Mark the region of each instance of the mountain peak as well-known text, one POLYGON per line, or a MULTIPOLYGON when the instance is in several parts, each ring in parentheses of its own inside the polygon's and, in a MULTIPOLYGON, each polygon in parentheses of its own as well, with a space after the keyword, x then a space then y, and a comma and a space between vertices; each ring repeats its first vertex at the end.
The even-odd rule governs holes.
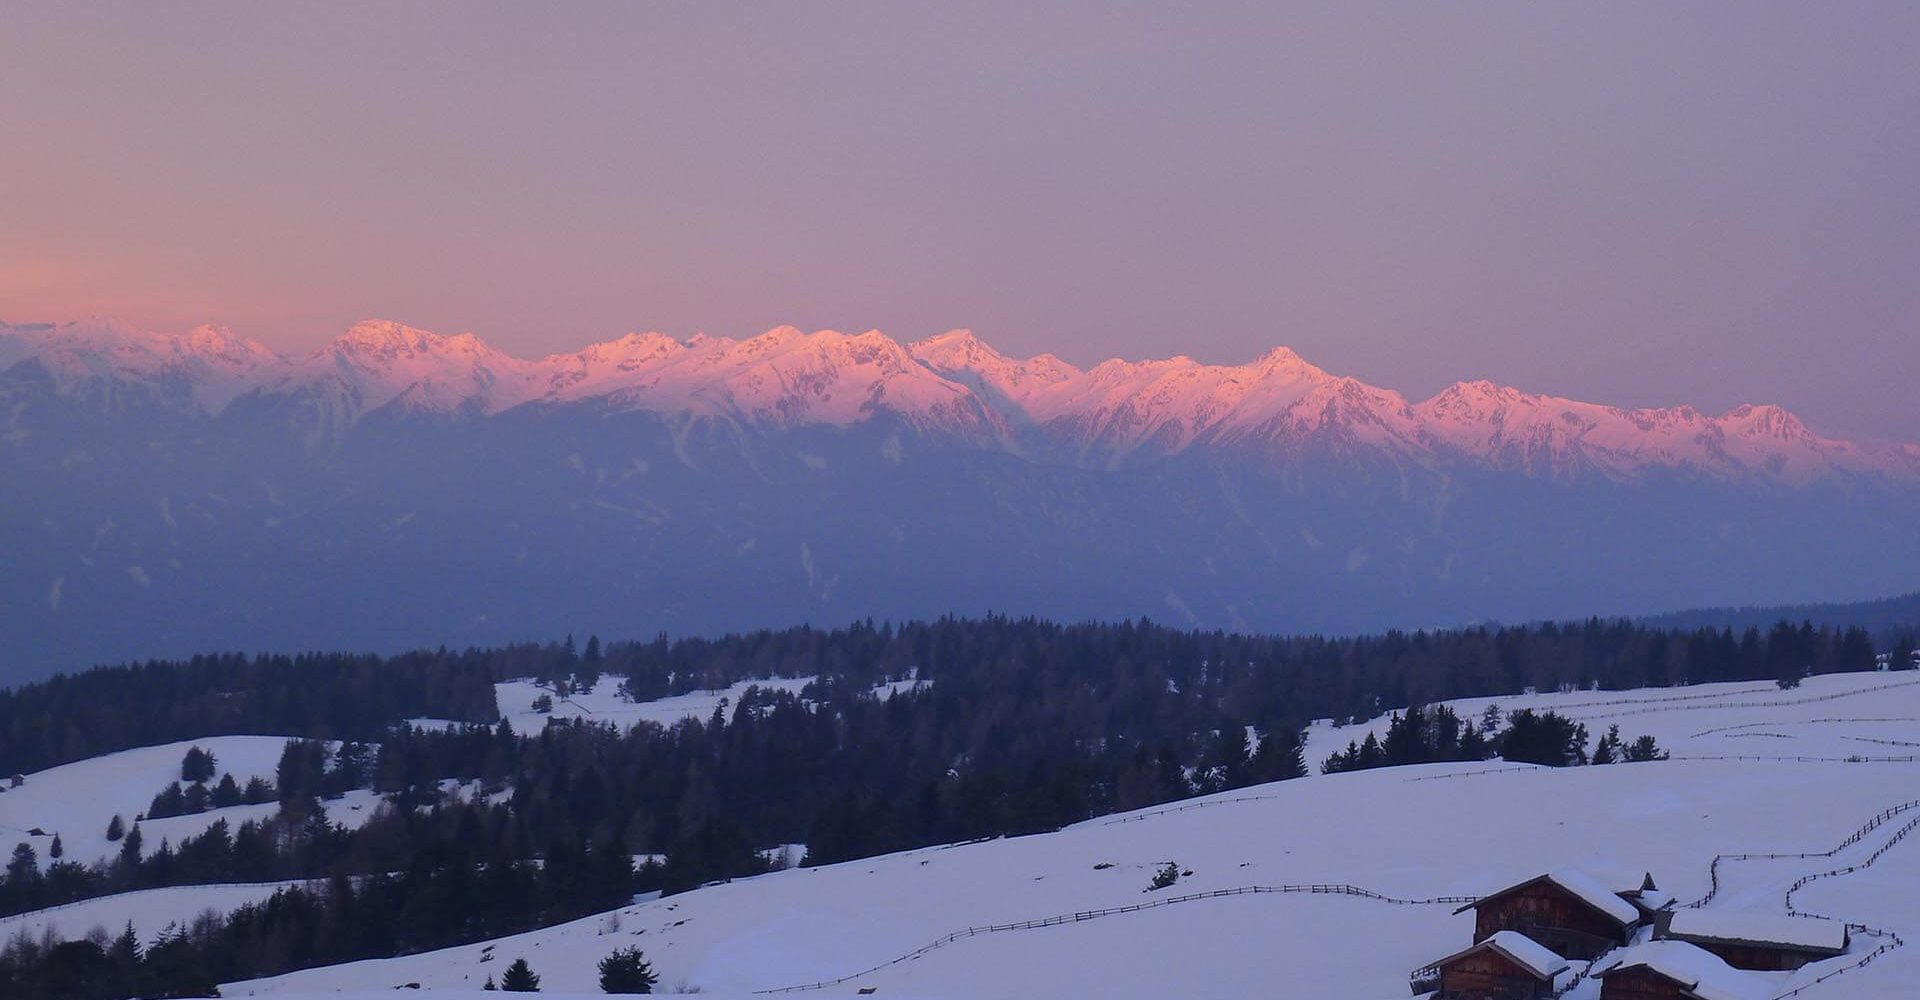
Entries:
POLYGON ((1728 411, 1720 421, 1731 430, 1753 437, 1762 437, 1788 441, 1800 441, 1814 438, 1813 433, 1796 414, 1776 404, 1743 404, 1728 411))

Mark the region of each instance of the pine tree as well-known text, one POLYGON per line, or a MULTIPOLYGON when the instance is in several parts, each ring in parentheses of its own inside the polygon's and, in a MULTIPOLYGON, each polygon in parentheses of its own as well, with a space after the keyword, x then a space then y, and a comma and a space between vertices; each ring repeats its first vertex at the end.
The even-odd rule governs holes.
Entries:
POLYGON ((500 990, 510 992, 539 992, 539 977, 531 969, 526 960, 522 956, 510 964, 500 982, 500 990))
POLYGON ((602 959, 598 965, 600 986, 603 992, 611 994, 651 994, 658 980, 656 975, 638 947, 630 947, 614 951, 602 959))
POLYGON ((56 832, 49 847, 49 857, 53 860, 57 861, 63 857, 64 853, 63 843, 60 835, 56 832))
POLYGON ((489 975, 486 980, 483 987, 483 991, 497 991, 498 988, 493 977, 489 975))
POLYGON ((125 834, 125 827, 123 819, 118 813, 111 818, 106 830, 106 838, 111 842, 118 842, 125 834))

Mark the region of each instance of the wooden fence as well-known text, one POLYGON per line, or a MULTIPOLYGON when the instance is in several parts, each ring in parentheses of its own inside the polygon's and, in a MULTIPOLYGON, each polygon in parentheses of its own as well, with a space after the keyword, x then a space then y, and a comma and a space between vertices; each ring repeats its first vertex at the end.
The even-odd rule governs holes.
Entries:
POLYGON ((914 950, 858 972, 833 979, 804 984, 758 990, 755 994, 778 994, 816 990, 844 984, 912 960, 963 939, 990 934, 1045 928, 1198 901, 1253 894, 1330 894, 1352 896, 1397 905, 1460 905, 1475 901, 1474 897, 1445 896, 1422 899, 1399 898, 1348 884, 1290 884, 1273 886, 1253 885, 1158 898, 1129 905, 1086 910, 1018 922, 970 927, 947 934, 914 950))

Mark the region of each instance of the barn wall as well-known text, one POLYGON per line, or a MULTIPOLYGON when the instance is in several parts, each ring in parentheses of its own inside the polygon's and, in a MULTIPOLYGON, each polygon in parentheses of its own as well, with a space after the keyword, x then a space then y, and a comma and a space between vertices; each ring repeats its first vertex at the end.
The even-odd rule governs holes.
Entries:
POLYGON ((1817 956, 1789 949, 1761 946, 1695 941, 1696 946, 1717 956, 1735 968, 1759 971, 1793 971, 1817 959, 1817 956))
POLYGON ((1443 1000, 1536 1000, 1547 995, 1547 989, 1526 970, 1497 952, 1485 950, 1458 959, 1441 967, 1440 995, 1443 1000))
POLYGON ((1501 930, 1513 930, 1526 935, 1567 958, 1592 959, 1613 947, 1624 944, 1624 937, 1617 925, 1571 894, 1550 883, 1542 882, 1486 902, 1476 909, 1475 941, 1481 941, 1501 930), (1571 933, 1554 934, 1554 929, 1571 933))
POLYGON ((1602 979, 1601 1000, 1686 1000, 1678 983, 1644 969, 1633 969, 1610 973, 1602 979))

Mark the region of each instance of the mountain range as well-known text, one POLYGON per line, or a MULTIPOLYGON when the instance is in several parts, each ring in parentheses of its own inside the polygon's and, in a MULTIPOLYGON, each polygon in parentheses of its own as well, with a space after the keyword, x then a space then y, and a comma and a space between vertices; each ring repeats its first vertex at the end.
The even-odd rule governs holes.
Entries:
POLYGON ((209 649, 490 642, 593 630, 622 635, 985 610, 1108 618, 1142 614, 1213 627, 1331 631, 1873 595, 1910 588, 1920 559, 1920 446, 1824 438, 1780 406, 1746 404, 1714 417, 1688 406, 1628 410, 1467 380, 1420 401, 1320 369, 1284 347, 1243 365, 1110 360, 1083 370, 1051 355, 1011 359, 964 330, 904 344, 879 334, 777 328, 748 339, 642 333, 535 360, 515 358, 477 339, 366 320, 309 355, 290 358, 217 326, 170 334, 96 322, 0 326, 0 552, 11 567, 0 581, 0 679, 101 660, 209 649))

